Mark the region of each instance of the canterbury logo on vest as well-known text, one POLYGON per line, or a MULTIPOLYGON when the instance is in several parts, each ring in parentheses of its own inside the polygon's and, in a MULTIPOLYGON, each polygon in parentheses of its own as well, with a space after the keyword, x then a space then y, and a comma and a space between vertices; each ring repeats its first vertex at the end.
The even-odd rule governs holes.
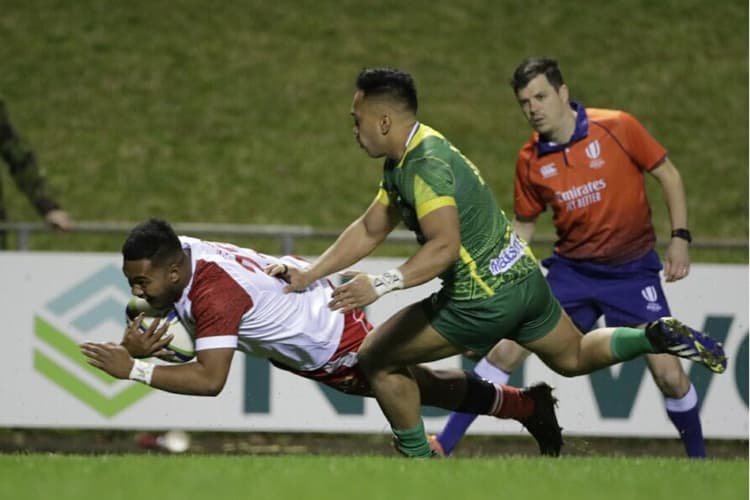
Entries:
POLYGON ((543 178, 548 178, 554 176, 558 174, 555 163, 550 163, 544 165, 540 167, 540 172, 543 178))

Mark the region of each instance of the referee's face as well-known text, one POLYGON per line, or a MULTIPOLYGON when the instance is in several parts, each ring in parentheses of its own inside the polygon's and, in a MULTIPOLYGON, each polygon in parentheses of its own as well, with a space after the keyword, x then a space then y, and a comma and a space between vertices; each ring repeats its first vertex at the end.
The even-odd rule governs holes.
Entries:
POLYGON ((563 85, 557 90, 551 85, 546 76, 542 74, 535 77, 524 88, 519 89, 516 96, 524 115, 532 127, 543 136, 555 136, 556 132, 561 128, 563 121, 570 110, 567 87, 563 85))

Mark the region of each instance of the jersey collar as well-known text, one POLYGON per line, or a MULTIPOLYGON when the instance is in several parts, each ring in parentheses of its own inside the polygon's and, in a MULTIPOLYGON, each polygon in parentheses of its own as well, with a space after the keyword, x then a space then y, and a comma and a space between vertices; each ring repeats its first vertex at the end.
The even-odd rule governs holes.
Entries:
POLYGON ((402 167, 407 156, 428 137, 436 137, 441 139, 445 139, 443 135, 437 131, 426 125, 416 122, 411 131, 405 143, 405 151, 397 164, 395 160, 386 159, 386 165, 389 168, 398 168, 402 167))
POLYGON ((416 121, 411 130, 405 142, 405 150, 401 158, 397 164, 397 167, 401 167, 408 153, 413 149, 420 143, 424 136, 424 130, 420 130, 420 122, 416 121), (416 137, 418 131, 420 132, 418 137, 416 137))
POLYGON ((589 123, 585 109, 582 105, 574 101, 570 101, 570 106, 576 113, 576 120, 575 129, 571 138, 567 143, 557 143, 550 141, 543 141, 536 132, 536 147, 538 155, 541 156, 563 150, 570 144, 580 140, 587 136, 589 123))
POLYGON ((420 125, 419 121, 416 121, 411 130, 405 142, 405 148, 409 149, 408 148, 410 142, 416 133, 420 125))

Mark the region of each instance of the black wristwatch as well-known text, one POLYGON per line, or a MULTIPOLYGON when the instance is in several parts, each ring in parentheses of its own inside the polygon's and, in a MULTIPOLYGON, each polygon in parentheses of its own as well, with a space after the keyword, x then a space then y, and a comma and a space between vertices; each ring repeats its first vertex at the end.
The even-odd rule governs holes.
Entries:
POLYGON ((680 228, 672 230, 671 235, 672 238, 680 238, 685 240, 689 243, 693 242, 692 241, 692 237, 691 234, 689 230, 684 228, 680 228))

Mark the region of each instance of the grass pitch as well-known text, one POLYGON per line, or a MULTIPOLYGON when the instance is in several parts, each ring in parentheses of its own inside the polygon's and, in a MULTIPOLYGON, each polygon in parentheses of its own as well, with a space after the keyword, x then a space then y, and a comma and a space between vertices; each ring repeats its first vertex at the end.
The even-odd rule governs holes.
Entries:
POLYGON ((460 459, 413 461, 400 458, 333 456, 281 457, 187 455, 183 456, 143 455, 95 456, 30 454, 0 456, 0 498, 19 500, 66 499, 103 499, 110 500, 146 498, 164 500, 253 498, 257 499, 358 500, 381 499, 553 499, 557 500, 678 499, 700 498, 713 500, 748 499, 748 463, 747 459, 691 461, 686 459, 645 458, 570 458, 556 459, 509 457, 494 459, 460 459))

